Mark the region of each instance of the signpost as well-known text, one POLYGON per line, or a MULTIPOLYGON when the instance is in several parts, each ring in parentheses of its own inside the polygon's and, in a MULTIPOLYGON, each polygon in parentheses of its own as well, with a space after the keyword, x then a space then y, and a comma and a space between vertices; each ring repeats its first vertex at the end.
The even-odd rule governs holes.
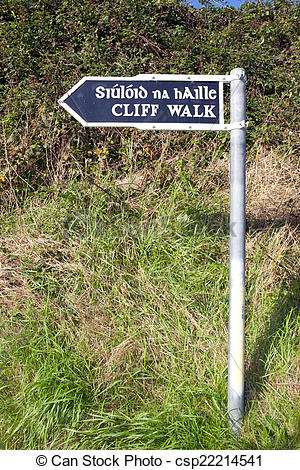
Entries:
POLYGON ((230 254, 229 297, 229 336, 228 359, 228 411, 231 428, 238 434, 242 426, 244 402, 244 331, 245 305, 245 168, 246 146, 246 110, 245 87, 246 78, 244 69, 236 68, 228 75, 157 75, 145 74, 132 77, 84 77, 58 101, 75 118, 84 126, 95 127, 133 127, 144 130, 192 130, 231 131, 230 148, 231 158, 230 181, 230 254), (224 123, 223 84, 230 84, 230 123, 224 123))

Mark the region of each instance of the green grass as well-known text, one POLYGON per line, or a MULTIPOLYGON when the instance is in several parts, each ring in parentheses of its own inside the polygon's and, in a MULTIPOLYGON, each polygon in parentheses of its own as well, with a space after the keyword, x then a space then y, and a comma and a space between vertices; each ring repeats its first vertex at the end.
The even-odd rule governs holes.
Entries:
POLYGON ((25 206, 2 218, 0 257, 3 273, 1 279, 0 448, 16 449, 51 448, 85 449, 293 449, 299 446, 297 393, 299 389, 297 362, 299 323, 297 315, 297 268, 298 256, 294 238, 289 235, 287 226, 247 232, 246 408, 244 429, 239 439, 229 431, 226 414, 227 378, 228 265, 229 254, 228 205, 227 166, 223 189, 209 188, 213 172, 210 167, 203 170, 203 178, 195 184, 183 169, 178 170, 171 185, 160 185, 154 181, 142 191, 122 191, 113 185, 113 175, 108 174, 100 183, 107 191, 79 182, 39 192, 25 201, 25 206))

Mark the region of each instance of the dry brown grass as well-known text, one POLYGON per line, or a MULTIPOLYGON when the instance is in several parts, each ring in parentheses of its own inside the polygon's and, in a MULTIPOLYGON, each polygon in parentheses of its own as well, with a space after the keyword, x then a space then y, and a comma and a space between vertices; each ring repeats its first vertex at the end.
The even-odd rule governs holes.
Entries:
MULTIPOLYGON (((297 227, 300 223, 300 166, 294 155, 289 154, 283 155, 275 150, 266 150, 259 148, 256 152, 248 151, 247 159, 246 182, 246 196, 247 200, 246 207, 247 220, 248 226, 254 229, 268 229, 270 226, 275 227, 281 226, 287 223, 292 227, 297 227)), ((221 200, 229 204, 230 164, 229 154, 224 153, 223 157, 212 158, 206 168, 197 175, 197 181, 200 186, 204 186, 208 192, 211 190, 220 191, 221 200)))
POLYGON ((247 217, 251 222, 252 228, 266 228, 271 225, 275 226, 279 224, 290 224, 295 227, 300 224, 300 166, 295 162, 295 158, 289 155, 283 156, 274 151, 265 151, 261 150, 249 164, 247 170, 247 217))
MULTIPOLYGON (((300 241, 299 237, 300 219, 300 166, 293 155, 282 155, 274 150, 265 150, 261 149, 254 154, 250 152, 247 159, 246 184, 246 214, 248 234, 246 251, 249 265, 254 256, 263 250, 263 256, 260 264, 259 283, 266 289, 277 284, 283 276, 298 278, 300 270, 300 241)), ((224 158, 213 159, 206 169, 199 177, 199 183, 209 189, 219 190, 221 194, 220 200, 225 204, 225 211, 229 210, 229 158, 226 154, 224 158), (212 173, 217 176, 211 177, 212 173)))
POLYGON ((15 250, 11 251, 11 240, 3 239, 5 240, 1 240, 0 253, 0 303, 3 310, 6 311, 19 310, 24 303, 24 299, 25 299, 33 295, 28 284, 26 277, 24 277, 21 271, 21 267, 22 263, 20 257, 15 252, 15 250))

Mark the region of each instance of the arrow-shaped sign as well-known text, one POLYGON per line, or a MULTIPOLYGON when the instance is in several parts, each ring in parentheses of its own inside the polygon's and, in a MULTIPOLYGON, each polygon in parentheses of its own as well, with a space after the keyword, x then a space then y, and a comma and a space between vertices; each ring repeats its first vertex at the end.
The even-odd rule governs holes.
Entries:
POLYGON ((227 77, 220 76, 150 75, 146 74, 133 77, 84 77, 68 92, 58 102, 84 126, 127 127, 134 127, 142 129, 207 130, 224 130, 223 111, 223 84, 227 77))

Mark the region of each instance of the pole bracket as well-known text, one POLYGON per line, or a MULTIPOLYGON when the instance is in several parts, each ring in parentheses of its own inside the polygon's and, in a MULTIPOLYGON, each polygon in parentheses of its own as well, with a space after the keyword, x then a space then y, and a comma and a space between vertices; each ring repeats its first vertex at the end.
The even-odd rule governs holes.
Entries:
POLYGON ((248 121, 243 120, 239 122, 229 123, 231 124, 225 124, 224 127, 225 130, 229 130, 240 129, 247 128, 249 123, 248 121))

